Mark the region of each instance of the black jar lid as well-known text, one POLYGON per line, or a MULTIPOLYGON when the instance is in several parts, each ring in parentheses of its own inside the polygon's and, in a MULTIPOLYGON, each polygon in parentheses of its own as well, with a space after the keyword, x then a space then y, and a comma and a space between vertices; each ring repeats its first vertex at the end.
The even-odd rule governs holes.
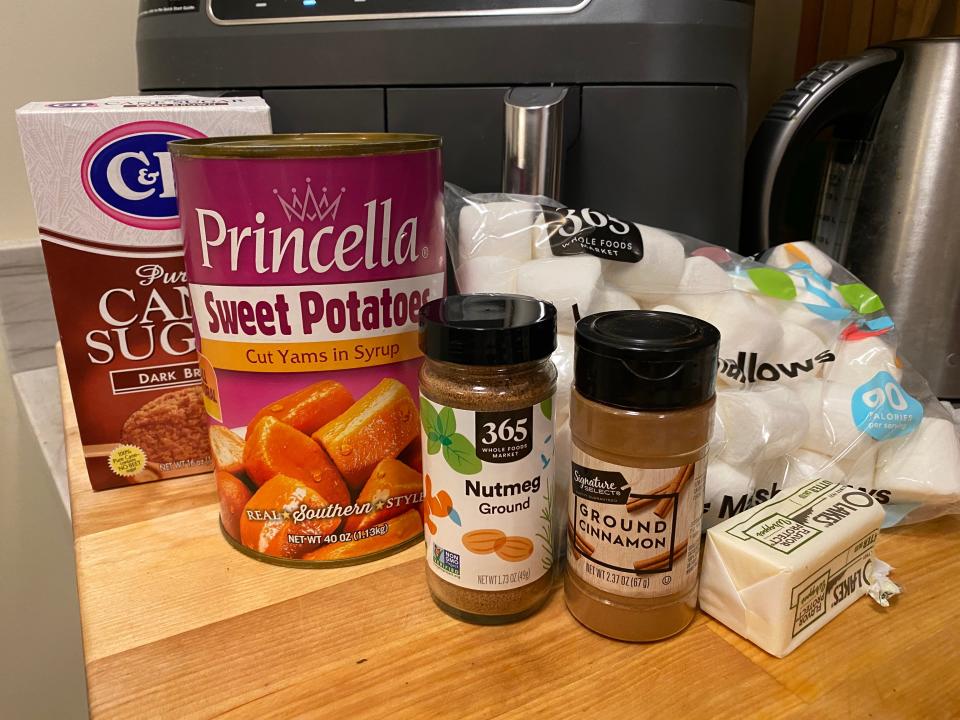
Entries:
POLYGON ((696 318, 669 312, 632 310, 600 313, 583 318, 577 325, 575 336, 575 387, 582 396, 602 404, 638 411, 676 409, 698 405, 710 399, 714 394, 720 333, 713 325, 696 318))
POLYGON ((556 310, 553 305, 527 296, 500 294, 467 294, 452 296, 431 301, 421 308, 419 324, 419 347, 429 359, 460 364, 489 366, 515 364, 545 359, 556 349, 556 310))

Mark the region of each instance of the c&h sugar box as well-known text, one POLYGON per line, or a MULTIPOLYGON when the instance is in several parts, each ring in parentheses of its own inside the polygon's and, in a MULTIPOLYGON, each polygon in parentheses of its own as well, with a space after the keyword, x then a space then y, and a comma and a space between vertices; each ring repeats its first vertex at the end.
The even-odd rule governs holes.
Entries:
POLYGON ((174 180, 167 142, 207 136, 262 134, 271 132, 269 109, 261 98, 208 98, 184 96, 113 97, 83 102, 30 102, 16 113, 63 350, 90 479, 95 490, 186 475, 210 470, 210 456, 193 334, 192 311, 185 280, 174 180))

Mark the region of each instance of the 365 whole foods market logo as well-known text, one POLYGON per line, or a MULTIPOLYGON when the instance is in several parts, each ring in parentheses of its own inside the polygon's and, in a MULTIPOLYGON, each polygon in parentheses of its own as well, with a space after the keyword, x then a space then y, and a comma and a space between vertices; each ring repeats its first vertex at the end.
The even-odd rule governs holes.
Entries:
POLYGON ((82 184, 88 196, 97 207, 113 219, 134 227, 155 230, 176 229, 179 225, 179 221, 172 164, 166 144, 171 141, 205 137, 202 133, 181 124, 163 121, 138 121, 116 127, 96 139, 86 151, 81 166, 82 184))

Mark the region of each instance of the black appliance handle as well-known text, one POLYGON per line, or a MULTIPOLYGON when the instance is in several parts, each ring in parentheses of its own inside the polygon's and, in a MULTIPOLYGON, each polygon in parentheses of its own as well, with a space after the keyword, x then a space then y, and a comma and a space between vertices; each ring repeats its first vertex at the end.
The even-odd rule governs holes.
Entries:
POLYGON ((784 92, 768 112, 753 138, 746 157, 744 173, 740 253, 747 255, 762 251, 777 242, 775 227, 784 213, 789 181, 808 145, 825 128, 843 119, 845 137, 871 138, 880 111, 901 64, 901 54, 892 47, 870 48, 860 56, 822 63, 801 78, 794 87, 784 92))

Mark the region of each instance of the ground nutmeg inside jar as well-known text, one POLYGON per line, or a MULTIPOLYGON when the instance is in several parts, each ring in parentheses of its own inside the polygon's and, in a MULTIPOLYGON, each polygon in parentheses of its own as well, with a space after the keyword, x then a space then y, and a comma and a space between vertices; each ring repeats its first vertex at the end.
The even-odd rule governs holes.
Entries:
POLYGON ((501 624, 525 618, 543 606, 551 588, 557 552, 553 506, 555 490, 553 479, 554 436, 553 405, 557 374, 550 357, 556 346, 556 311, 553 305, 524 296, 489 294, 454 296, 428 303, 421 309, 419 343, 426 358, 420 372, 420 401, 425 492, 423 505, 428 586, 437 605, 455 618, 483 624, 501 624))

